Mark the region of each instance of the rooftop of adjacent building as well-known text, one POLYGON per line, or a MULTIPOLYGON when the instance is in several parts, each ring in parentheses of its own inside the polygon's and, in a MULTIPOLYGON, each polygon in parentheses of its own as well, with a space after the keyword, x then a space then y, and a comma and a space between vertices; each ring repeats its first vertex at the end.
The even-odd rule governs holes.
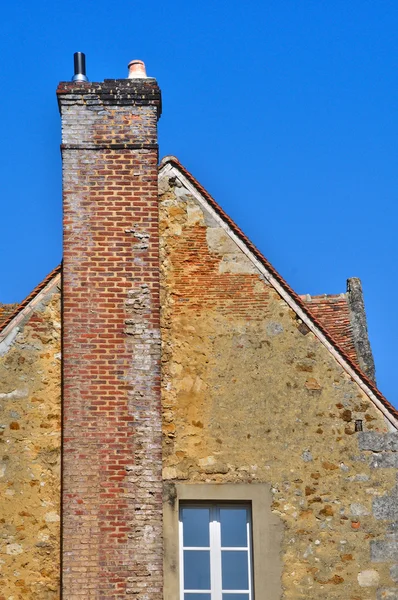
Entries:
POLYGON ((330 295, 329 294, 312 296, 307 294, 300 296, 310 311, 322 324, 345 352, 354 362, 360 366, 355 345, 352 323, 351 324, 348 293, 340 293, 342 294, 330 295))
POLYGON ((9 316, 13 314, 14 310, 15 312, 19 306, 19 304, 18 303, 6 304, 0 303, 0 325, 5 321, 7 320, 9 316))

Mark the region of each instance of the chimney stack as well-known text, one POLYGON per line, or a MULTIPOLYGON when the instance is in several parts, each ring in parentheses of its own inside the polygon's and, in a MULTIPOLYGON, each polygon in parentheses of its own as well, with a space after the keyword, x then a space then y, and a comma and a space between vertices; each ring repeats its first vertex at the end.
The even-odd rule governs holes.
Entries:
POLYGON ((129 78, 88 84, 81 55, 74 81, 60 83, 57 92, 62 124, 64 228, 63 293, 63 432, 63 596, 64 600, 105 598, 121 600, 132 594, 136 600, 162 600, 163 590, 160 370, 160 321, 158 240, 158 166, 157 123, 161 110, 161 94, 155 79, 146 77, 144 64, 138 60, 131 63, 129 78))

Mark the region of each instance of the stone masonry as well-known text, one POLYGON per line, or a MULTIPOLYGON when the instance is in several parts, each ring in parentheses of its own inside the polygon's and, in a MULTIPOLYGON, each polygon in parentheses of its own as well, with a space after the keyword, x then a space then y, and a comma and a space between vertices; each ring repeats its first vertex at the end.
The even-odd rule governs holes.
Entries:
MULTIPOLYGON (((371 542, 371 560, 377 568, 380 563, 390 564, 390 579, 388 587, 381 587, 378 591, 377 600, 398 600, 398 480, 396 480, 395 485, 391 490, 376 496, 372 504, 372 512, 374 517, 387 525, 384 539, 376 540, 371 542)), ((382 435, 371 432, 364 432, 359 435, 359 448, 366 453, 366 458, 372 469, 377 473, 387 470, 393 475, 397 475, 398 465, 398 432, 393 432, 382 435)))
POLYGON ((62 119, 64 222, 63 343, 63 526, 63 597, 68 600, 87 599, 116 600, 132 593, 137 600, 159 600, 162 596, 162 543, 159 288, 157 160, 157 121, 160 114, 160 91, 154 79, 139 80, 108 80, 103 83, 61 83, 57 91, 62 119))
POLYGON ((60 596, 60 497, 61 419, 61 325, 59 279, 58 274, 49 289, 43 291, 35 297, 35 307, 20 318, 18 325, 0 334, 0 600, 58 600, 60 596))
MULTIPOLYGON (((164 460, 163 476, 169 483, 268 484, 273 494, 272 513, 280 519, 284 532, 281 544, 273 550, 281 555, 283 564, 281 579, 283 600, 369 600, 396 598, 397 550, 395 529, 398 518, 396 499, 396 433, 389 433, 389 426, 381 413, 314 334, 303 327, 298 317, 241 250, 203 198, 199 202, 200 188, 195 194, 180 169, 159 171, 162 287, 163 403, 164 460), (355 421, 362 423, 364 433, 356 432, 355 421)), ((256 600, 266 600, 263 590, 256 590, 256 600)))

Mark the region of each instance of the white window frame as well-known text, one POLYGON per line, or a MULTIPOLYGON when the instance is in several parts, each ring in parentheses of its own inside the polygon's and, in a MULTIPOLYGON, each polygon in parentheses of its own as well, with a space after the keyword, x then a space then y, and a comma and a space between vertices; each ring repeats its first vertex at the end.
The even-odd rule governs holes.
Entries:
POLYGON ((179 549, 180 553, 179 557, 180 575, 180 600, 184 600, 184 595, 188 593, 193 594, 210 594, 211 600, 222 600, 224 594, 246 594, 248 600, 254 600, 253 591, 252 544, 252 520, 251 516, 252 510, 251 503, 213 502, 205 503, 181 503, 179 513, 179 549), (181 514, 183 508, 208 508, 210 512, 209 537, 209 547, 187 547, 183 545, 183 525, 181 514), (211 589, 207 590, 187 589, 184 588, 184 550, 206 551, 210 551, 210 577, 211 589), (222 547, 221 545, 220 508, 244 508, 247 512, 247 545, 236 547, 222 547), (248 563, 248 589, 244 590, 222 590, 222 551, 246 551, 248 563))
POLYGON ((163 491, 164 577, 164 600, 179 600, 181 596, 179 558, 180 554, 179 531, 179 508, 182 503, 199 503, 203 502, 252 504, 252 555, 253 591, 256 600, 281 600, 283 593, 281 581, 283 565, 281 555, 284 524, 271 508, 273 498, 270 485, 266 483, 188 483, 165 481, 163 491))

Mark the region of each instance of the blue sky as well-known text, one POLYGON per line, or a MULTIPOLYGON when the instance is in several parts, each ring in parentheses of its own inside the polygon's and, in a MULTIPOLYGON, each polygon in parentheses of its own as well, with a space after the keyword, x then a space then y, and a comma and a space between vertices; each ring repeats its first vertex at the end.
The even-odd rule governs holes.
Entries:
POLYGON ((0 26, 2 68, 0 169, 1 173, 0 302, 20 301, 61 260, 61 195, 60 126, 55 91, 58 81, 72 78, 74 51, 86 52, 88 78, 93 81, 127 76, 127 63, 134 58, 144 59, 149 75, 157 77, 163 93, 163 115, 159 125, 160 155, 173 154, 192 172, 256 244, 298 293, 337 293, 345 291, 347 277, 359 276, 363 283, 370 335, 375 356, 379 388, 398 407, 395 371, 398 355, 398 315, 394 305, 398 292, 396 272, 397 252, 398 132, 397 110, 398 88, 397 52, 398 3, 386 0, 284 0, 173 2, 123 2, 112 5, 107 1, 70 0, 66 3, 21 0, 3 5, 0 26))

